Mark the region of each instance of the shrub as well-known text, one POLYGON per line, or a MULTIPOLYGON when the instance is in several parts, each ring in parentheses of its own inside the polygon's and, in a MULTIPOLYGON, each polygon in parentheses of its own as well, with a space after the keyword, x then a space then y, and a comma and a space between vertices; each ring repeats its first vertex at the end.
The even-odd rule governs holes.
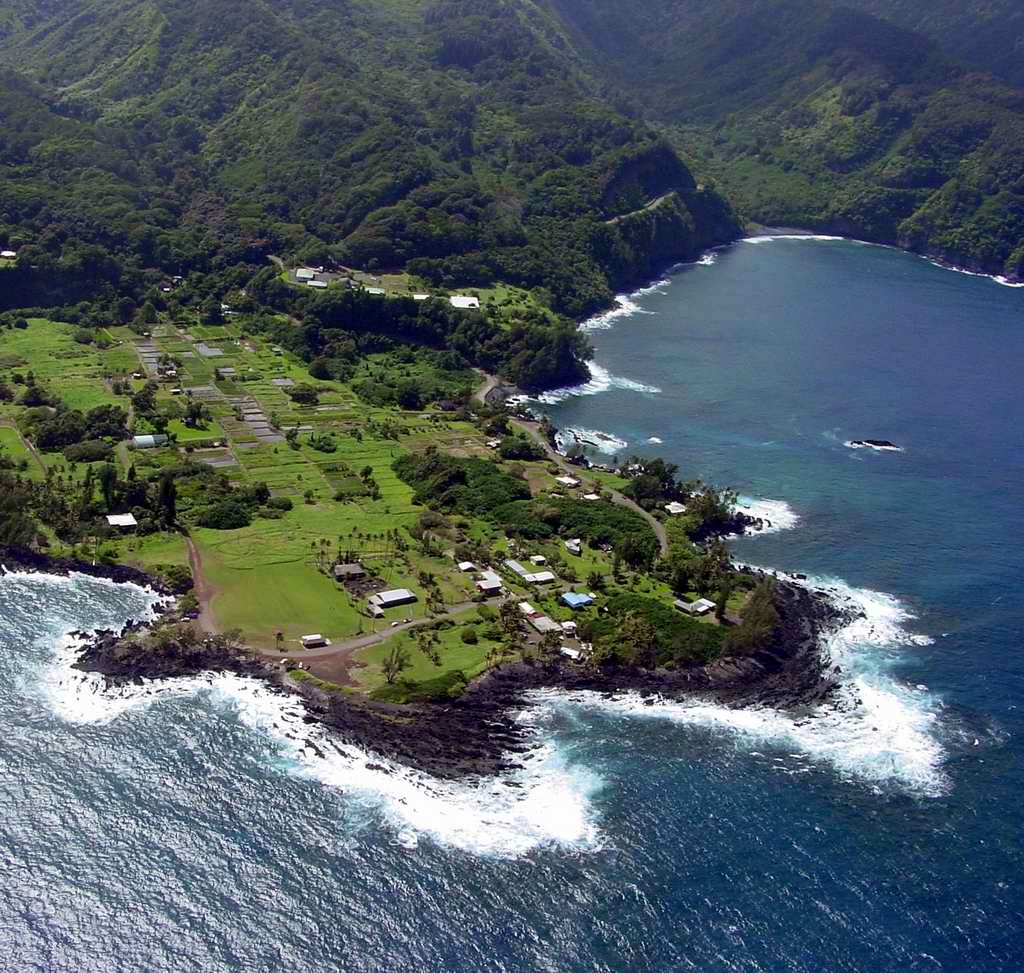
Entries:
POLYGON ((106 443, 101 440, 93 440, 71 445, 64 448, 63 454, 69 462, 97 462, 109 459, 113 452, 112 448, 106 443))
POLYGON ((266 506, 272 509, 286 512, 292 510, 294 505, 290 498, 280 497, 272 497, 266 501, 266 506))
POLYGON ((225 498, 200 509, 197 513, 197 522, 200 526, 222 530, 238 529, 249 525, 251 520, 249 513, 241 503, 231 498, 225 498))
POLYGON ((471 626, 467 626, 462 629, 461 636, 462 642, 469 645, 475 645, 480 641, 476 629, 471 626))

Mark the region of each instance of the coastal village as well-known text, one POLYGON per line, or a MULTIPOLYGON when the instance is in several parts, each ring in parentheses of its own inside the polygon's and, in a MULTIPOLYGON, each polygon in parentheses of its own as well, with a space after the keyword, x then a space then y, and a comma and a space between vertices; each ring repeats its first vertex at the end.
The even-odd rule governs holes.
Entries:
MULTIPOLYGON (((0 377, 11 392, 0 405, 0 459, 30 480, 88 492, 89 503, 104 506, 93 491, 102 479, 160 481, 166 470, 178 484, 178 527, 155 524, 152 512, 109 491, 106 506, 88 535, 69 548, 50 536, 55 552, 95 562, 129 563, 147 571, 189 577, 182 603, 193 623, 208 633, 233 632, 252 650, 289 670, 291 677, 332 691, 365 692, 396 701, 453 693, 500 660, 520 655, 586 665, 595 648, 590 634, 614 598, 642 597, 709 628, 738 623, 749 589, 724 590, 717 601, 646 570, 643 558, 629 565, 600 521, 611 515, 649 533, 652 557, 665 556, 686 519, 687 505, 675 499, 643 507, 627 496, 630 479, 641 467, 618 470, 557 452, 550 431, 528 413, 509 412, 494 395, 498 383, 466 367, 443 375, 447 393, 414 409, 372 404, 361 391, 360 379, 430 378, 423 363, 401 351, 367 356, 349 381, 313 379, 309 364, 248 323, 230 294, 208 314, 152 315, 145 326, 110 326, 88 343, 73 326, 36 318, 6 332, 0 377), (519 485, 530 502, 570 505, 591 536, 554 529, 532 539, 507 532, 486 516, 429 508, 395 472, 399 457, 426 453, 485 463, 519 485), (99 456, 43 448, 32 437, 42 411, 106 409, 124 408, 128 433, 99 456), (201 467, 218 475, 224 490, 261 496, 250 517, 215 524, 206 507, 187 512, 185 473, 201 467), (56 394, 52 402, 26 410, 34 389, 56 394)), ((395 296, 447 301, 457 310, 479 311, 481 294, 432 295, 415 290, 414 282, 301 267, 281 272, 291 288, 354 288, 382 300, 395 296)))

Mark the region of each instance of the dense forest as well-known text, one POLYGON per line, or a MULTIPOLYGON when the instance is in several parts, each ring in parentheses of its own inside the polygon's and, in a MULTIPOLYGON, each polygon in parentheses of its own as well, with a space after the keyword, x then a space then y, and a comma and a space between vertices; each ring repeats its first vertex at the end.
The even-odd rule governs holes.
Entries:
POLYGON ((0 260, 0 310, 90 303, 104 314, 147 299, 169 275, 186 278, 182 300, 200 302, 243 287, 275 258, 370 271, 407 270, 438 290, 503 282, 525 287, 561 317, 528 322, 499 350, 478 339, 460 349, 472 365, 506 365, 534 386, 579 375, 581 354, 567 323, 607 304, 615 290, 739 233, 741 220, 817 228, 898 244, 988 272, 1019 275, 1024 261, 1024 92, 1013 86, 1021 16, 1005 3, 850 0, 848 7, 810 0, 544 0, 282 0, 66 0, 16 0, 0 14, 0 248, 18 251, 17 262, 0 260))
POLYGON ((819 229, 903 246, 979 270, 1020 276, 1024 267, 1024 92, 976 69, 987 66, 1011 80, 1020 80, 1018 53, 1024 32, 1024 14, 1007 4, 855 1, 846 6, 813 0, 652 0, 641 8, 621 0, 553 0, 591 64, 602 67, 608 80, 636 99, 637 110, 667 126, 681 150, 702 170, 713 174, 744 217, 761 223, 819 229), (1007 57, 985 52, 986 38, 997 36, 1007 57), (871 11, 893 17, 893 24, 871 15, 871 11))
POLYGON ((0 241, 24 254, 14 302, 38 304, 93 294, 103 285, 137 288, 148 270, 165 274, 215 273, 274 254, 317 263, 336 261, 364 269, 406 268, 439 286, 463 286, 501 280, 539 289, 557 311, 576 317, 607 303, 614 288, 738 231, 729 208, 714 192, 698 186, 667 141, 648 125, 618 111, 564 49, 557 31, 524 3, 470 3, 451 0, 404 5, 334 0, 292 0, 277 4, 236 0, 72 0, 53 15, 55 4, 23 2, 8 12, 0 41, 0 113, 5 121, 0 136, 0 241), (668 194, 670 205, 645 213, 645 204, 668 194))

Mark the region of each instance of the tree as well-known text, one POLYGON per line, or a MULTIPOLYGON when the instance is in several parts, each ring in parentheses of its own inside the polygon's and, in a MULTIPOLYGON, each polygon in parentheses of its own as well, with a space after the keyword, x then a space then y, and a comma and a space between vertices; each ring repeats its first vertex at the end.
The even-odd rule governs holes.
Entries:
POLYGON ((654 668, 657 664, 658 638, 656 629, 642 616, 636 613, 630 613, 626 618, 618 633, 618 640, 624 649, 627 649, 632 662, 636 665, 654 668))
POLYGON ((184 421, 184 425, 194 428, 206 428, 213 417, 211 412, 205 404, 196 400, 191 400, 188 405, 185 412, 184 421))
POLYGON ((511 599, 503 602, 500 607, 499 612, 499 623, 503 631, 509 636, 518 635, 521 629, 521 619, 522 617, 517 604, 511 599))
POLYGON ((151 301, 146 301, 138 311, 137 319, 141 325, 153 325, 157 323, 157 314, 156 309, 151 301))
POLYGON ((0 473, 0 545, 30 545, 35 538, 37 531, 34 519, 30 513, 30 496, 27 488, 20 479, 8 474, 0 473))
POLYGON ((605 585, 605 576, 596 570, 589 573, 587 577, 587 586, 594 591, 600 591, 604 589, 605 585))
POLYGON ((716 604, 715 615, 718 621, 722 622, 725 620, 728 601, 732 593, 734 582, 732 576, 727 574, 723 579, 716 604))
POLYGON ((771 638, 779 619, 779 615, 774 603, 774 582, 769 578, 765 578, 757 586, 744 607, 741 624, 730 631, 725 644, 726 651, 734 653, 753 653, 771 638))
POLYGON ((169 526, 176 522, 177 510, 176 506, 177 492, 173 477, 169 474, 165 474, 160 478, 158 501, 165 524, 169 526))
POLYGON ((401 673, 411 666, 410 654, 404 642, 396 642, 385 656, 382 662, 382 668, 387 684, 394 684, 401 673))
POLYGON ((118 480, 116 468, 111 463, 107 463, 100 467, 99 474, 100 487, 104 502, 107 510, 110 511, 113 505, 114 496, 118 480))
POLYGON ((285 652, 285 641, 283 632, 277 631, 275 634, 275 643, 276 647, 279 652, 285 652))
POLYGON ((538 646, 538 652, 541 659, 545 661, 550 661, 558 657, 561 646, 561 637, 560 633, 553 631, 545 632, 540 640, 538 646))

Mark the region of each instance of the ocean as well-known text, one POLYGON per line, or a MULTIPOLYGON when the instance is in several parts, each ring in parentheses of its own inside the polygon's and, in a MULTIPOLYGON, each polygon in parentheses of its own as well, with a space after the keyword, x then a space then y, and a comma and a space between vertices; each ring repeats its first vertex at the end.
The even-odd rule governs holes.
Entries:
POLYGON ((478 784, 438 782, 320 738, 292 703, 238 678, 214 676, 111 693, 69 668, 71 629, 110 626, 150 611, 147 592, 89 579, 10 576, 0 579, 0 715, 5 731, 0 779, 0 968, 20 971, 363 970, 1019 970, 1024 964, 1024 861, 1020 813, 1024 613, 1019 517, 1024 469, 1024 291, 941 268, 899 251, 831 239, 762 239, 722 249, 619 302, 618 310, 586 324, 596 351, 592 382, 537 402, 565 432, 597 445, 594 456, 663 455, 687 474, 735 488, 772 528, 732 546, 742 562, 806 574, 863 614, 828 642, 844 681, 839 705, 812 716, 540 693, 523 716, 542 746, 512 778, 478 784), (900 453, 849 448, 865 438, 892 440, 900 453))

